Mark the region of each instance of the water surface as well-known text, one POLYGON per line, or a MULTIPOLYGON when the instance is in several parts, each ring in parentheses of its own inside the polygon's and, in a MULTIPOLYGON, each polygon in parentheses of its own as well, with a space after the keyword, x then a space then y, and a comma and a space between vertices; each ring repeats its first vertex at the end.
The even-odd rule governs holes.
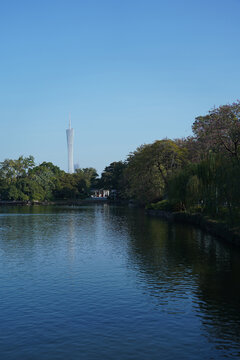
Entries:
POLYGON ((240 252, 235 248, 224 244, 197 229, 187 225, 173 224, 144 215, 142 211, 100 204, 86 207, 36 207, 0 208, 0 360, 11 359, 69 359, 122 359, 175 359, 238 359, 240 355, 240 252))

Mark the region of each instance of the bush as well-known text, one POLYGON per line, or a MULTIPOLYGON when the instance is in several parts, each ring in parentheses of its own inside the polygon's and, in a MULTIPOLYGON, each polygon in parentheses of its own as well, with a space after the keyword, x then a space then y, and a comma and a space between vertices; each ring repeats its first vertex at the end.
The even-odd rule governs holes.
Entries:
POLYGON ((179 211, 179 207, 178 204, 174 204, 170 202, 167 200, 163 200, 155 203, 152 203, 146 206, 146 209, 160 210, 163 211, 179 211))

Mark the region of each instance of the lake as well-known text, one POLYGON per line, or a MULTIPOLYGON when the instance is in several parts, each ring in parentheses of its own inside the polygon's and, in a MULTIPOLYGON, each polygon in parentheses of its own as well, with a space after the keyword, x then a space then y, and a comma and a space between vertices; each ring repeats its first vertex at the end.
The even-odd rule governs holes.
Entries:
POLYGON ((98 204, 90 206, 67 207, 0 207, 0 360, 11 359, 36 360, 40 359, 91 360, 100 359, 173 360, 240 359, 240 251, 189 225, 175 224, 145 215, 142 210, 111 206, 107 204, 98 204))

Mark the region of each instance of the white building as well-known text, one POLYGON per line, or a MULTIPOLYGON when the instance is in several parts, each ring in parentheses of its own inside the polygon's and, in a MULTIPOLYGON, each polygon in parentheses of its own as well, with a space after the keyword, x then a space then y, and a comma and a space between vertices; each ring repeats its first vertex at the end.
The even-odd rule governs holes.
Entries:
POLYGON ((91 197, 94 198, 103 198, 101 199, 105 198, 105 199, 109 197, 110 193, 110 190, 100 189, 94 189, 91 191, 92 193, 91 197))

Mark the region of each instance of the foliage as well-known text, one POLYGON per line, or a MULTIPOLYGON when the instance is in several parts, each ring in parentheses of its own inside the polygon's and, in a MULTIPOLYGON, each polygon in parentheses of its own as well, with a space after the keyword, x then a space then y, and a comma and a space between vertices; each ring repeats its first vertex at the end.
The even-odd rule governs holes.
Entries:
POLYGON ((34 158, 31 156, 25 158, 21 156, 16 160, 7 159, 0 163, 0 177, 1 179, 5 179, 5 181, 9 183, 16 182, 18 178, 26 176, 26 175, 28 171, 29 170, 34 167, 34 158))
POLYGON ((204 151, 208 150, 212 150, 216 152, 220 152, 229 156, 239 159, 240 143, 240 100, 230 105, 221 106, 212 110, 205 116, 200 116, 196 118, 194 123, 192 127, 194 134, 197 140, 201 145, 204 151))
POLYGON ((127 166, 125 172, 125 177, 127 185, 126 191, 128 196, 136 199, 141 203, 145 203, 154 201, 163 197, 168 184, 169 179, 171 176, 178 168, 182 167, 186 160, 186 150, 177 145, 174 141, 166 139, 165 140, 157 141, 152 144, 140 146, 136 151, 130 154, 127 160, 127 166))
POLYGON ((67 199, 69 198, 74 199, 85 198, 89 196, 91 188, 95 186, 97 179, 98 174, 94 168, 85 168, 81 169, 77 169, 74 174, 70 174, 63 172, 59 180, 59 185, 54 191, 54 197, 57 199, 67 199))
POLYGON ((0 164, 0 199, 3 200, 40 201, 73 198, 83 198, 89 196, 91 187, 94 186, 94 182, 96 182, 97 174, 95 169, 91 168, 79 169, 75 174, 68 174, 50 162, 44 162, 36 167, 32 156, 25 158, 22 156, 15 160, 7 159, 0 164))
POLYGON ((177 204, 172 203, 168 200, 164 200, 154 203, 152 203, 145 208, 150 209, 151 209, 163 211, 178 211, 179 209, 177 205, 177 204))
POLYGON ((240 197, 240 192, 238 180, 240 175, 240 168, 236 159, 228 160, 223 156, 218 154, 210 153, 205 158, 197 164, 192 164, 187 168, 185 168, 178 172, 171 180, 169 184, 169 199, 172 201, 179 202, 183 208, 191 212, 203 212, 213 217, 225 217, 234 222, 237 217, 239 211, 240 197))
POLYGON ((29 200, 29 196, 25 191, 27 188, 27 183, 28 183, 27 179, 28 173, 34 166, 34 158, 31 156, 25 158, 21 155, 17 160, 7 159, 0 163, 0 198, 8 200, 29 200))
POLYGON ((89 189, 92 187, 95 187, 97 184, 97 179, 98 175, 95 169, 91 167, 89 168, 77 169, 76 172, 76 179, 77 177, 78 181, 82 181, 82 185, 84 183, 83 188, 84 186, 84 190, 89 189))
POLYGON ((106 167, 101 175, 101 177, 99 181, 99 187, 112 190, 121 190, 123 179, 123 174, 125 167, 126 169, 126 164, 121 161, 117 162, 113 162, 108 166, 106 167))

